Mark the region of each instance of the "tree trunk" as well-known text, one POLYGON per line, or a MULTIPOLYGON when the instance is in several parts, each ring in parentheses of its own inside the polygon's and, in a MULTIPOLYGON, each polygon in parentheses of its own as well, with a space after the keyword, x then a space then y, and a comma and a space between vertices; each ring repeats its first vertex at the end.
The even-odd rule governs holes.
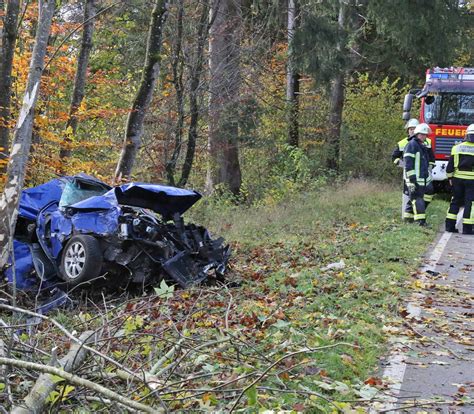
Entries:
POLYGON ((5 267, 9 253, 9 242, 13 235, 16 223, 18 212, 19 196, 23 185, 28 157, 30 152, 34 112, 39 90, 40 82, 43 71, 46 52, 53 14, 55 9, 56 0, 39 0, 39 17, 34 46, 23 103, 16 127, 12 149, 7 169, 7 180, 4 191, 0 199, 0 270, 5 267))
POLYGON ((330 103, 329 128, 329 138, 328 147, 329 151, 327 163, 327 167, 332 170, 336 171, 339 169, 340 147, 340 137, 342 121, 342 116, 344 101, 344 97, 345 87, 344 82, 345 78, 344 73, 341 73, 332 81, 330 103))
POLYGON ((199 24, 197 46, 195 61, 191 70, 190 83, 190 121, 188 133, 188 140, 185 158, 182 169, 181 177, 177 185, 181 187, 186 185, 190 175, 194 158, 197 139, 197 132, 199 117, 199 108, 198 103, 201 75, 203 70, 204 58, 204 50, 206 41, 208 37, 210 26, 208 19, 210 4, 209 0, 203 0, 202 11, 199 24))
POLYGON ((300 77, 296 70, 295 65, 294 49, 292 44, 295 30, 297 26, 297 9, 296 0, 288 0, 288 16, 287 25, 288 47, 287 74, 287 89, 286 93, 288 113, 288 134, 287 141, 289 145, 298 146, 299 142, 299 124, 298 120, 299 108, 298 102, 299 86, 299 81, 300 77))
POLYGON ((173 152, 171 157, 166 163, 166 171, 169 185, 175 185, 175 181, 174 176, 179 155, 181 150, 184 121, 184 101, 183 78, 183 69, 184 63, 182 57, 183 24, 184 8, 184 0, 178 0, 178 8, 177 25, 176 42, 172 64, 173 82, 176 92, 177 120, 175 130, 175 139, 173 152))
POLYGON ((210 75, 209 132, 208 149, 210 158, 206 186, 208 192, 212 192, 216 186, 221 184, 225 188, 236 194, 240 192, 241 178, 241 173, 238 154, 238 113, 240 82, 240 60, 241 0, 213 0, 213 7, 215 14, 215 19, 210 31, 210 75))
MULTIPOLYGON (((1 42, 0 57, 0 174, 5 173, 6 169, 9 150, 10 110, 12 79, 11 75, 16 41, 17 37, 17 29, 20 6, 20 0, 9 0, 7 3, 6 14, 4 18, 3 30, 1 42)), ((0 10, 2 13, 4 9, 2 6, 0 10)))
MULTIPOLYGON (((342 121, 342 115, 343 111, 345 86, 344 82, 345 78, 345 73, 342 69, 341 72, 336 74, 331 83, 330 109, 329 120, 329 129, 327 146, 328 148, 328 152, 327 165, 328 169, 336 171, 339 169, 340 147, 340 137, 342 121)), ((341 32, 344 30, 345 22, 346 7, 343 0, 340 0, 339 6, 338 25, 341 32)), ((338 51, 341 52, 344 46, 339 39, 337 47, 338 51)))
POLYGON ((60 155, 61 165, 61 169, 64 173, 64 165, 65 159, 71 156, 71 136, 75 135, 77 130, 78 122, 76 114, 84 98, 88 65, 91 50, 93 45, 92 41, 94 28, 94 18, 96 11, 96 7, 95 0, 84 0, 84 21, 82 41, 77 66, 68 120, 66 126, 65 138, 61 144, 60 155))
POLYGON ((166 20, 167 14, 167 0, 158 0, 153 9, 151 18, 147 43, 147 48, 141 82, 130 112, 127 119, 126 130, 121 155, 116 169, 115 176, 117 181, 129 178, 133 168, 137 153, 140 147, 143 129, 144 118, 152 99, 154 87, 160 71, 163 26, 166 20))

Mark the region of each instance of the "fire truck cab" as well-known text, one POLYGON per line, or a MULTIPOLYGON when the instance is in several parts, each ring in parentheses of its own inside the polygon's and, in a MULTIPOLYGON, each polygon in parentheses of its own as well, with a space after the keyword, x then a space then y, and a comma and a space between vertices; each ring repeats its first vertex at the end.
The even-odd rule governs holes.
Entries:
POLYGON ((432 171, 435 184, 439 185, 447 179, 446 172, 447 161, 450 155, 452 146, 463 140, 466 133, 467 125, 474 123, 474 68, 436 68, 426 70, 426 81, 423 89, 412 89, 405 97, 403 108, 403 120, 411 119, 410 112, 414 97, 421 99, 420 116, 420 122, 428 123, 432 131, 429 137, 431 139, 436 161, 436 165, 432 171))

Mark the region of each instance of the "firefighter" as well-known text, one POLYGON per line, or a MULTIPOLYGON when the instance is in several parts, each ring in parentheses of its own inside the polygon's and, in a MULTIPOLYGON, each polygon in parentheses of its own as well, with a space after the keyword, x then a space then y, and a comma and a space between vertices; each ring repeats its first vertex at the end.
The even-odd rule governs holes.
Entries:
POLYGON ((470 124, 466 131, 465 141, 453 146, 446 170, 447 174, 452 190, 452 197, 450 206, 447 213, 446 222, 446 231, 451 232, 458 232, 455 228, 458 213, 462 205, 464 205, 463 224, 463 234, 473 234, 474 216, 474 211, 472 207, 474 199, 474 124, 470 124))
POLYGON ((396 147, 392 154, 392 160, 395 165, 399 166, 403 166, 403 153, 406 146, 413 135, 415 127, 420 123, 416 118, 412 118, 406 123, 405 128, 407 136, 398 142, 396 147))
POLYGON ((434 160, 434 156, 431 148, 427 142, 427 136, 431 131, 429 127, 425 122, 415 126, 414 135, 409 141, 404 150, 404 176, 410 199, 410 203, 412 207, 414 222, 422 226, 426 226, 426 209, 433 197, 433 188, 431 170, 434 160))
MULTIPOLYGON (((403 158, 403 153, 406 146, 413 135, 415 127, 420 123, 416 118, 412 118, 406 123, 405 128, 407 136, 398 142, 396 147, 392 153, 392 162, 396 165, 403 168, 404 167, 403 158)), ((409 197, 408 190, 406 186, 405 180, 403 180, 402 203, 402 216, 404 220, 408 222, 412 222, 414 217, 412 206, 409 201, 409 197)))

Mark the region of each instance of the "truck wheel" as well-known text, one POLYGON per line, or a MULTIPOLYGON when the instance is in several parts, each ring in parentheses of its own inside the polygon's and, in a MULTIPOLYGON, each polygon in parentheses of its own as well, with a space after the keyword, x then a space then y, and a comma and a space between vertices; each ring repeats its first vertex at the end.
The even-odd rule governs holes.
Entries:
POLYGON ((93 279, 99 276, 102 268, 103 258, 98 240, 92 236, 88 235, 76 235, 71 238, 66 245, 62 254, 60 268, 60 275, 63 280, 67 282, 69 286, 75 286, 86 281, 93 279))

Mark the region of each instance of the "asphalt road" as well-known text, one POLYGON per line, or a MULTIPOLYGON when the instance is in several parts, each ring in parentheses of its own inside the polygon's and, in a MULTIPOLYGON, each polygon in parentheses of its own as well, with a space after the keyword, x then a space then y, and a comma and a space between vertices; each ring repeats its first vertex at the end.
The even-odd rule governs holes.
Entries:
POLYGON ((425 264, 414 277, 411 285, 413 292, 403 314, 403 320, 393 339, 392 351, 382 363, 382 376, 386 389, 381 393, 385 403, 374 403, 371 413, 474 413, 474 236, 458 234, 441 233, 435 245, 426 256, 425 264))

